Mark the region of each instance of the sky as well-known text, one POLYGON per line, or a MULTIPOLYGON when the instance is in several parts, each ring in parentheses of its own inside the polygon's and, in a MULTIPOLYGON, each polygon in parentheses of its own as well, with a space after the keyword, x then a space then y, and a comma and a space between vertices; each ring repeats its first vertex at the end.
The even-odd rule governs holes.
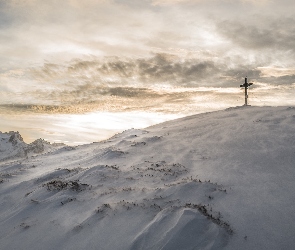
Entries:
POLYGON ((239 88, 246 76, 253 84, 249 92, 249 104, 254 105, 294 105, 295 83, 295 20, 294 16, 295 2, 291 0, 190 0, 120 0, 0 0, 0 111, 1 117, 0 130, 8 129, 13 130, 17 121, 18 127, 22 129, 22 123, 30 124, 39 119, 41 127, 57 117, 79 117, 87 121, 95 116, 98 123, 113 116, 102 129, 107 129, 114 125, 113 117, 116 120, 117 132, 124 128, 120 124, 143 126, 173 118, 235 106, 244 104, 243 90, 239 88), (48 119, 42 123, 45 114, 48 119), (129 118, 138 117, 134 120, 129 118))

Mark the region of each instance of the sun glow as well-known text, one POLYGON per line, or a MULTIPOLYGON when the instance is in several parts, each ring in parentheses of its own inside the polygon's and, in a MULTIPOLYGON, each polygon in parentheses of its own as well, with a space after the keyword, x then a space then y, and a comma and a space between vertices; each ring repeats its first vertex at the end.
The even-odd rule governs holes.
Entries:
POLYGON ((62 142, 71 145, 79 145, 108 139, 116 133, 132 128, 141 129, 162 122, 180 117, 180 115, 172 114, 164 114, 148 112, 126 112, 122 113, 116 112, 91 112, 93 113, 79 114, 57 114, 47 115, 43 114, 21 115, 17 116, 9 115, 3 116, 0 122, 2 132, 15 131, 19 131, 27 144, 38 138, 44 139, 52 143, 56 142, 58 143, 62 142))

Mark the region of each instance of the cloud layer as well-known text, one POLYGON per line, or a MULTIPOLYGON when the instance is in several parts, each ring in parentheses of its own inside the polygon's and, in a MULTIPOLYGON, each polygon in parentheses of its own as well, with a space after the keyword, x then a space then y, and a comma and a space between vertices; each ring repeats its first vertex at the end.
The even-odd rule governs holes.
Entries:
POLYGON ((193 107, 192 103, 225 100, 232 104, 239 99, 238 92, 232 91, 233 86, 237 89, 247 75, 255 84, 254 88, 262 90, 266 86, 270 90, 277 86, 282 96, 295 82, 294 54, 295 42, 295 20, 293 16, 294 1, 288 0, 279 1, 229 0, 192 1, 180 0, 146 0, 142 1, 90 0, 81 1, 73 0, 60 1, 22 0, 0 0, 0 102, 2 110, 45 112, 80 113, 96 110, 121 111, 128 110, 145 110, 177 112, 185 112, 193 107), (219 87, 225 91, 219 92, 219 87))

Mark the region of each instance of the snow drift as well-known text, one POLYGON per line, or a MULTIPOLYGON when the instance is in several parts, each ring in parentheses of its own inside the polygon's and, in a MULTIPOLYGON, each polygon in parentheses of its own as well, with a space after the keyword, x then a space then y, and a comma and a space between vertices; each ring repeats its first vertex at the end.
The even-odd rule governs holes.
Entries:
POLYGON ((169 249, 294 249, 295 241, 295 181, 295 109, 291 107, 238 107, 221 111, 196 115, 160 124, 141 130, 132 129, 116 135, 105 141, 74 147, 68 147, 64 145, 53 145, 40 139, 31 144, 25 144, 17 132, 0 133, 0 245, 2 249, 169 249))

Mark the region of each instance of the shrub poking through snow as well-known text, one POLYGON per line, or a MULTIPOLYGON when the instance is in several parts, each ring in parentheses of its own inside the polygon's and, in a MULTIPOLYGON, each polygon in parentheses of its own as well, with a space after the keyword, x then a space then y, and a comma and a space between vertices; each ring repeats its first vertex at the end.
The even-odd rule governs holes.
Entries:
POLYGON ((78 182, 80 181, 66 181, 58 180, 54 180, 45 184, 45 185, 49 191, 56 191, 54 190, 60 191, 66 189, 70 189, 76 191, 82 191, 86 189, 89 185, 87 184, 83 184, 78 182))

